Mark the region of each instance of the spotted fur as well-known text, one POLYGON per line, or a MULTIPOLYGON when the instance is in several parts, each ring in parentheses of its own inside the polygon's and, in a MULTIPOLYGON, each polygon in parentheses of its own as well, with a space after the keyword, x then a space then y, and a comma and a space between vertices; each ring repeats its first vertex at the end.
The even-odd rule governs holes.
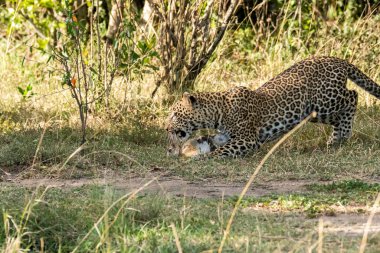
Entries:
POLYGON ((169 139, 168 154, 176 154, 184 141, 188 139, 191 133, 199 129, 216 129, 230 137, 229 142, 209 153, 213 157, 240 156, 245 154, 250 150, 256 150, 265 142, 273 140, 288 132, 313 111, 317 112, 317 117, 311 121, 333 125, 333 131, 328 143, 330 144, 344 141, 352 135, 352 125, 357 105, 358 95, 356 91, 346 89, 346 84, 349 79, 371 94, 380 99, 380 87, 356 67, 344 60, 331 57, 313 57, 297 63, 255 90, 242 87, 236 87, 223 92, 184 94, 182 99, 173 105, 167 124, 167 128, 169 139))

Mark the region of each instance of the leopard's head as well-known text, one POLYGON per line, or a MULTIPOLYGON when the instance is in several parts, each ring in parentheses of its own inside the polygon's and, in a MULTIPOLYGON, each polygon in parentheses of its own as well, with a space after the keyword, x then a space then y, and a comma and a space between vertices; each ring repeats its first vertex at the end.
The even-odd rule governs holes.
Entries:
POLYGON ((194 131, 202 128, 207 127, 207 114, 204 106, 196 95, 188 94, 190 93, 185 92, 181 100, 175 103, 170 110, 170 114, 167 120, 166 127, 168 138, 167 154, 177 156, 181 153, 181 149, 184 142, 186 142, 194 131))

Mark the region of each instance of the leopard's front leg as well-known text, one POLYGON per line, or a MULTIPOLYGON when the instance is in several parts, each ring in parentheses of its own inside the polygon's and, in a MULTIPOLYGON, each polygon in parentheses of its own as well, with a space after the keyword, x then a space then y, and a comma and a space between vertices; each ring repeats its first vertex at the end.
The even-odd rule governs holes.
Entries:
POLYGON ((233 139, 229 140, 226 144, 217 148, 208 155, 209 157, 222 158, 228 157, 232 157, 236 158, 244 155, 248 153, 249 151, 259 149, 260 145, 256 138, 251 138, 253 139, 233 139))

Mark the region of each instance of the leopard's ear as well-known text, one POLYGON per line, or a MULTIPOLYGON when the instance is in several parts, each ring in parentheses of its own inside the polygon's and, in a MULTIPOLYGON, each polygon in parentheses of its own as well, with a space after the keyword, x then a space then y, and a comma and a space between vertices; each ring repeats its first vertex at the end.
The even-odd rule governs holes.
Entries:
POLYGON ((184 92, 182 97, 182 101, 183 103, 187 108, 192 109, 195 105, 197 101, 195 97, 187 92, 184 92))

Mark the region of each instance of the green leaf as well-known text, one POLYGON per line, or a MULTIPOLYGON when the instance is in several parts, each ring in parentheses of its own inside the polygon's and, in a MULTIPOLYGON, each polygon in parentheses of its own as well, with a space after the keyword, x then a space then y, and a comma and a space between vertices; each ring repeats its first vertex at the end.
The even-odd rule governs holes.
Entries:
POLYGON ((147 46, 146 42, 142 41, 139 41, 137 44, 138 48, 140 49, 142 53, 144 53, 148 50, 148 46, 147 46))
POLYGON ((25 90, 19 86, 17 88, 20 94, 23 95, 24 95, 25 90))
POLYGON ((151 57, 155 57, 159 59, 160 58, 158 52, 156 51, 150 51, 149 56, 151 57))
POLYGON ((48 64, 52 58, 54 60, 55 59, 54 55, 50 55, 47 61, 48 64))
POLYGON ((46 49, 49 42, 49 39, 37 39, 38 47, 40 49, 44 50, 46 49))
POLYGON ((97 71, 92 67, 89 67, 91 71, 97 75, 99 75, 97 71))
POLYGON ((133 62, 134 62, 140 58, 140 55, 135 52, 136 51, 131 50, 131 58, 133 62))

